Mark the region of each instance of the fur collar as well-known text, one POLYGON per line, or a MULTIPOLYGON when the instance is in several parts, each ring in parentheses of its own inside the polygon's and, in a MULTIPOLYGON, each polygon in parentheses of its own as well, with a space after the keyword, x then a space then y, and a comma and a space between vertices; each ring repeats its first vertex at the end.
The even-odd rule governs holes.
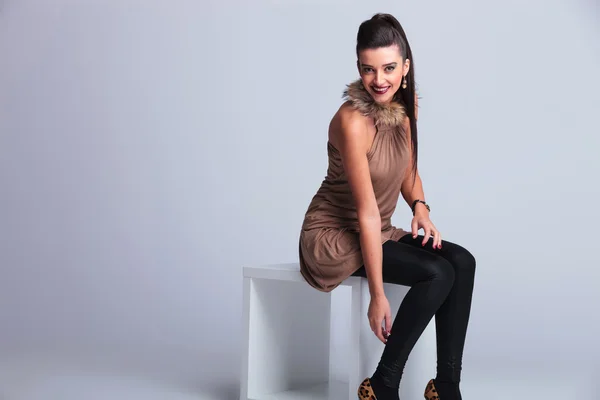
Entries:
POLYGON ((351 102, 363 115, 373 117, 377 126, 393 126, 402 127, 407 116, 405 110, 404 106, 396 102, 389 104, 383 105, 375 102, 370 94, 363 85, 362 80, 359 79, 349 84, 343 93, 343 99, 351 102))

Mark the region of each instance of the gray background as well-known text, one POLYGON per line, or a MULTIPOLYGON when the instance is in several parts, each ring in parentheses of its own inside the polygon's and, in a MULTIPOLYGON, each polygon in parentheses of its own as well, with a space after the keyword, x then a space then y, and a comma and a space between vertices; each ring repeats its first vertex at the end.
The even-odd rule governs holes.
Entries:
MULTIPOLYGON (((57 360, 106 366, 112 370, 177 383, 225 398, 236 398, 241 344, 241 266, 297 261, 297 240, 304 211, 325 174, 327 125, 340 103, 344 85, 357 78, 354 49, 357 26, 377 11, 391 12, 400 20, 409 35, 420 92, 420 171, 433 220, 445 238, 471 249, 479 264, 463 375, 466 387, 477 379, 525 381, 536 374, 547 384, 573 385, 600 376, 598 267, 599 77, 600 63, 598 3, 590 0, 409 2, 273 1, 75 1, 4 0, 0 8, 0 353, 4 366, 0 384, 9 385, 9 374, 21 360, 57 360)), ((410 227, 410 209, 401 202, 392 221, 399 227, 410 227)))

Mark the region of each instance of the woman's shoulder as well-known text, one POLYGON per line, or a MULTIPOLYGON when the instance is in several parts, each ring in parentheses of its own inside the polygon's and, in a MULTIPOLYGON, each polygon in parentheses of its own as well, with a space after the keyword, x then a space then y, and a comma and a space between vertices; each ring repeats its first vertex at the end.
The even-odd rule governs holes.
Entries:
POLYGON ((363 141, 368 131, 369 121, 369 117, 363 114, 349 102, 343 102, 331 119, 329 126, 329 141, 336 147, 343 135, 347 139, 363 141))
POLYGON ((330 125, 330 129, 347 130, 355 131, 364 127, 366 127, 369 121, 369 117, 360 112, 351 102, 347 101, 342 103, 331 119, 330 125))

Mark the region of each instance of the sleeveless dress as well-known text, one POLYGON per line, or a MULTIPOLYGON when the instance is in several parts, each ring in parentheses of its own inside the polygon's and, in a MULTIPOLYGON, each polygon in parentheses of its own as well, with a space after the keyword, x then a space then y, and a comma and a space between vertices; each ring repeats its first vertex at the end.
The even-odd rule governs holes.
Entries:
MULTIPOLYGON (((327 175, 311 201, 306 212, 300 233, 299 248, 300 272, 308 284, 319 291, 330 292, 364 264, 360 247, 359 228, 356 208, 349 184, 344 171, 339 151, 328 140, 327 144, 328 164, 327 175)), ((402 182, 410 157, 405 131, 401 122, 407 117, 402 107, 396 103, 393 109, 386 109, 374 103, 361 82, 357 81, 351 84, 344 93, 346 98, 365 115, 370 114, 375 117, 377 131, 372 145, 367 155, 371 179, 381 218, 381 243, 391 240, 396 241, 410 232, 391 225, 391 219, 400 196, 402 182)))

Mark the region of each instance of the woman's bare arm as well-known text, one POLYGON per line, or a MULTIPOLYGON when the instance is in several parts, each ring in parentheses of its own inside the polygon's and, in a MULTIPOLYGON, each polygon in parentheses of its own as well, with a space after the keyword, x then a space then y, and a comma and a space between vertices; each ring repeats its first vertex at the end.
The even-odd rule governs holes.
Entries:
POLYGON ((368 279, 369 289, 371 297, 385 296, 383 287, 382 268, 381 219, 371 180, 367 156, 370 143, 368 132, 368 119, 353 110, 340 110, 338 129, 336 137, 337 147, 341 154, 342 161, 357 209, 360 234, 360 245, 368 279))
MULTIPOLYGON (((408 165, 405 171, 401 188, 402 195, 407 204, 411 207, 414 200, 419 199, 425 201, 425 196, 422 182, 417 168, 417 170, 413 180, 412 167, 413 162, 412 151, 412 145, 410 125, 407 117, 404 127, 407 139, 409 159, 408 165)), ((427 209, 423 204, 419 203, 416 206, 416 212, 421 212, 428 213, 427 209)))

